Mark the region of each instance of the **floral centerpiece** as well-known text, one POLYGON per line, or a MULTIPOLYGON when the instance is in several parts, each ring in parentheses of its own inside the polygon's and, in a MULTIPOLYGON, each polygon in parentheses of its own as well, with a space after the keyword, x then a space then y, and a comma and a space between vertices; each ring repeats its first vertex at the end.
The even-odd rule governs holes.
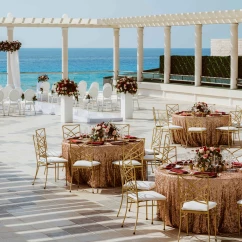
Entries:
POLYGON ((45 74, 38 77, 38 82, 44 82, 49 80, 49 79, 48 75, 45 74))
POLYGON ((0 51, 8 52, 12 52, 11 53, 20 49, 22 44, 20 43, 22 42, 16 41, 0 41, 0 51))
POLYGON ((92 128, 92 132, 90 136, 91 139, 94 140, 99 140, 97 139, 102 140, 104 138, 105 134, 106 127, 107 127, 104 122, 97 124, 96 126, 92 128))
POLYGON ((60 81, 56 83, 56 92, 58 95, 59 97, 59 95, 68 96, 74 96, 78 101, 78 94, 77 83, 76 83, 73 81, 69 79, 64 79, 60 80, 60 81))
POLYGON ((137 93, 138 86, 137 85, 137 81, 135 80, 131 77, 130 77, 124 76, 126 77, 121 78, 118 80, 116 85, 115 86, 116 90, 117 88, 117 93, 126 93, 124 94, 128 93, 133 94, 133 95, 137 93))
POLYGON ((107 123, 104 123, 105 127, 105 135, 109 138, 114 137, 114 139, 118 139, 117 138, 119 135, 118 131, 119 131, 117 127, 115 126, 116 125, 110 122, 107 123))
POLYGON ((197 157, 197 167, 201 169, 201 171, 212 170, 216 169, 215 168, 215 162, 216 160, 218 165, 222 165, 222 156, 219 148, 211 147, 203 146, 205 147, 202 147, 197 150, 196 149, 197 157))
POLYGON ((209 108, 208 107, 207 103, 203 102, 198 102, 194 104, 191 110, 195 115, 200 116, 208 115, 211 112, 209 108))

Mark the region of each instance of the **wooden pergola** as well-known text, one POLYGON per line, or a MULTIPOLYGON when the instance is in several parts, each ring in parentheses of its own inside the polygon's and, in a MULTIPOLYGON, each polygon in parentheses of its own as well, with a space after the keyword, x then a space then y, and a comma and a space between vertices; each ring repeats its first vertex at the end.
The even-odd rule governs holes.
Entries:
POLYGON ((238 69, 238 24, 242 22, 242 9, 237 10, 216 11, 208 12, 186 13, 142 16, 114 18, 92 19, 70 18, 65 14, 60 18, 16 18, 9 14, 5 17, 0 17, 0 27, 7 27, 8 41, 13 41, 13 29, 17 27, 39 27, 62 28, 62 74, 63 78, 68 78, 68 28, 112 28, 113 32, 114 54, 113 63, 114 79, 117 79, 119 72, 119 36, 120 28, 137 28, 137 80, 142 81, 143 63, 143 30, 147 27, 164 27, 164 79, 164 83, 168 85, 170 78, 171 41, 171 26, 178 26, 195 25, 195 86, 201 86, 202 60, 202 25, 219 24, 230 24, 231 48, 231 80, 230 89, 237 89, 238 69))

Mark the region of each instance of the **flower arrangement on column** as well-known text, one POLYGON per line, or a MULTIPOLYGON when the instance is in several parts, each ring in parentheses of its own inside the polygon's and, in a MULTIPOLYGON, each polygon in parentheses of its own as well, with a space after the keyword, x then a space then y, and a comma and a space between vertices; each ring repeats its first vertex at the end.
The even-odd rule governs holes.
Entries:
POLYGON ((45 75, 40 75, 38 78, 38 82, 45 82, 49 80, 49 79, 48 75, 44 74, 45 75))
POLYGON ((121 93, 121 115, 123 119, 128 119, 133 118, 133 97, 132 95, 136 94, 138 89, 137 81, 132 77, 128 77, 126 76, 124 77, 119 79, 116 84, 115 87, 118 94, 121 93))
POLYGON ((69 79, 63 79, 56 83, 56 94, 57 92, 58 96, 61 96, 61 121, 65 123, 72 122, 73 122, 73 95, 78 101, 78 94, 77 83, 69 79))
POLYGON ((0 51, 8 52, 12 52, 11 53, 20 49, 22 44, 20 43, 22 42, 16 41, 0 41, 0 51))

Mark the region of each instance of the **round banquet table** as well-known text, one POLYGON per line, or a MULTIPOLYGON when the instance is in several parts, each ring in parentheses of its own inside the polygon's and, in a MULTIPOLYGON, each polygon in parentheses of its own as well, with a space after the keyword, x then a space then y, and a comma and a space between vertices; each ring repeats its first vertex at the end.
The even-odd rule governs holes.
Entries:
MULTIPOLYGON (((90 186, 94 187, 110 187, 114 185, 114 171, 113 167, 112 162, 118 160, 122 160, 123 153, 123 149, 123 145, 114 145, 105 142, 104 145, 97 146, 93 146, 94 152, 94 160, 101 162, 100 169, 100 180, 99 177, 99 171, 97 170, 94 171, 94 180, 91 176, 91 172, 86 169, 80 170, 81 173, 75 172, 73 176, 73 183, 76 184, 78 183, 78 174, 80 174, 79 178, 81 183, 79 184, 86 183, 90 186)), ((70 168, 71 162, 69 153, 70 149, 70 144, 68 140, 64 140, 62 143, 62 156, 68 160, 67 173, 67 178, 70 182, 70 168)), ((115 169, 115 185, 117 186, 121 185, 120 169, 115 169)), ((125 144, 124 149, 129 150, 135 144, 139 141, 135 142, 129 142, 125 144)), ((137 178, 141 178, 141 169, 137 169, 137 178)), ((144 162, 143 167, 144 177, 146 177, 146 166, 144 162)), ((78 148, 77 144, 72 146, 78 148)), ((139 142, 141 147, 143 142, 139 142)), ((84 147, 86 146, 88 145, 84 145, 84 147)))
MULTIPOLYGON (((223 145, 228 144, 228 140, 225 134, 221 137, 217 137, 219 138, 219 142, 217 145, 216 128, 219 127, 224 126, 228 126, 229 122, 229 115, 223 115, 219 116, 215 116, 199 117, 199 119, 203 125, 207 130, 206 144, 207 146, 218 145, 223 145)), ((194 119, 198 117, 190 116, 184 116, 177 114, 173 114, 172 119, 173 124, 176 125, 182 126, 184 128, 184 132, 173 131, 173 139, 174 143, 176 143, 184 145, 186 144, 186 129, 187 131, 186 123, 186 119, 194 119)), ((197 134, 190 134, 188 142, 188 146, 191 146, 196 147, 201 146, 202 142, 201 141, 201 135, 197 134)))
MULTIPOLYGON (((217 220, 218 232, 223 233, 238 233, 238 218, 237 201, 242 199, 242 173, 233 173, 223 172, 220 177, 215 178, 211 178, 210 187, 210 201, 213 201, 217 203, 217 220)), ((160 193, 167 197, 166 225, 179 228, 179 206, 180 206, 179 202, 177 182, 177 175, 168 174, 168 170, 162 170, 156 169, 155 174, 156 190, 160 193)), ((195 215, 189 214, 189 231, 197 234, 202 233, 207 233, 207 221, 205 215, 195 215)), ((163 206, 161 203, 158 207, 158 218, 163 219, 163 206)), ((210 217, 211 232, 214 233, 214 218, 213 213, 210 217)), ((183 218, 182 229, 184 231, 186 231, 186 218, 183 218)), ((197 177, 191 176, 191 179, 198 179, 197 177)))

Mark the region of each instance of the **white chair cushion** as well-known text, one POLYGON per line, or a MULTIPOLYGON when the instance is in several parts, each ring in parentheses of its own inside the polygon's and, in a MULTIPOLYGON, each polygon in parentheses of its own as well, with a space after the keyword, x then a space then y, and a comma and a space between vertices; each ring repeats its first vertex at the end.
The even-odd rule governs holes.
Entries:
POLYGON ((220 130, 233 131, 237 131, 238 129, 238 128, 231 126, 226 126, 222 127, 219 127, 215 129, 220 130))
MULTIPOLYGON (((155 186, 155 182, 151 181, 136 181, 138 191, 139 190, 144 190, 146 191, 154 189, 156 185, 155 186)), ((123 185, 124 188, 126 188, 135 183, 133 182, 135 181, 131 181, 123 185)))
POLYGON ((242 200, 239 200, 237 203, 237 204, 242 205, 242 200))
POLYGON ((117 160, 119 161, 113 161, 112 164, 115 165, 122 165, 122 160, 117 160))
MULTIPOLYGON (((145 155, 154 155, 154 151, 153 149, 145 149, 145 155)), ((155 152, 157 155, 160 153, 156 152, 155 152)))
POLYGON ((154 154, 152 155, 146 155, 142 158, 145 160, 156 160, 154 158, 154 154))
MULTIPOLYGON (((166 200, 166 197, 154 191, 140 191, 142 192, 138 192, 138 201, 151 201, 154 200, 152 201, 164 200, 162 201, 166 200)), ((137 197, 135 193, 131 193, 133 194, 128 194, 128 198, 129 197, 134 200, 137 201, 137 197)))
POLYGON ((162 129, 167 130, 179 130, 183 129, 183 127, 175 125, 171 125, 167 126, 163 126, 162 129))
POLYGON ((202 127, 191 127, 187 129, 189 130, 187 131, 191 131, 190 132, 192 131, 197 132, 202 132, 208 130, 206 128, 202 127))
POLYGON ((125 165, 130 164, 133 166, 141 166, 141 163, 139 161, 135 160, 128 160, 124 161, 124 164, 127 164, 125 165))
POLYGON ((47 163, 66 163, 69 161, 61 157, 47 157, 47 163))
POLYGON ((197 211, 204 211, 204 212, 209 210, 217 206, 217 204, 218 203, 214 202, 209 201, 208 208, 207 210, 207 204, 205 202, 201 203, 203 202, 192 201, 188 201, 190 202, 185 202, 183 205, 182 210, 197 211))
POLYGON ((80 160, 76 161, 73 165, 73 167, 88 167, 97 166, 101 164, 100 162, 96 161, 92 161, 92 162, 85 160, 80 160))
POLYGON ((61 157, 62 155, 63 154, 59 151, 52 150, 48 150, 47 152, 47 156, 50 157, 61 157))

